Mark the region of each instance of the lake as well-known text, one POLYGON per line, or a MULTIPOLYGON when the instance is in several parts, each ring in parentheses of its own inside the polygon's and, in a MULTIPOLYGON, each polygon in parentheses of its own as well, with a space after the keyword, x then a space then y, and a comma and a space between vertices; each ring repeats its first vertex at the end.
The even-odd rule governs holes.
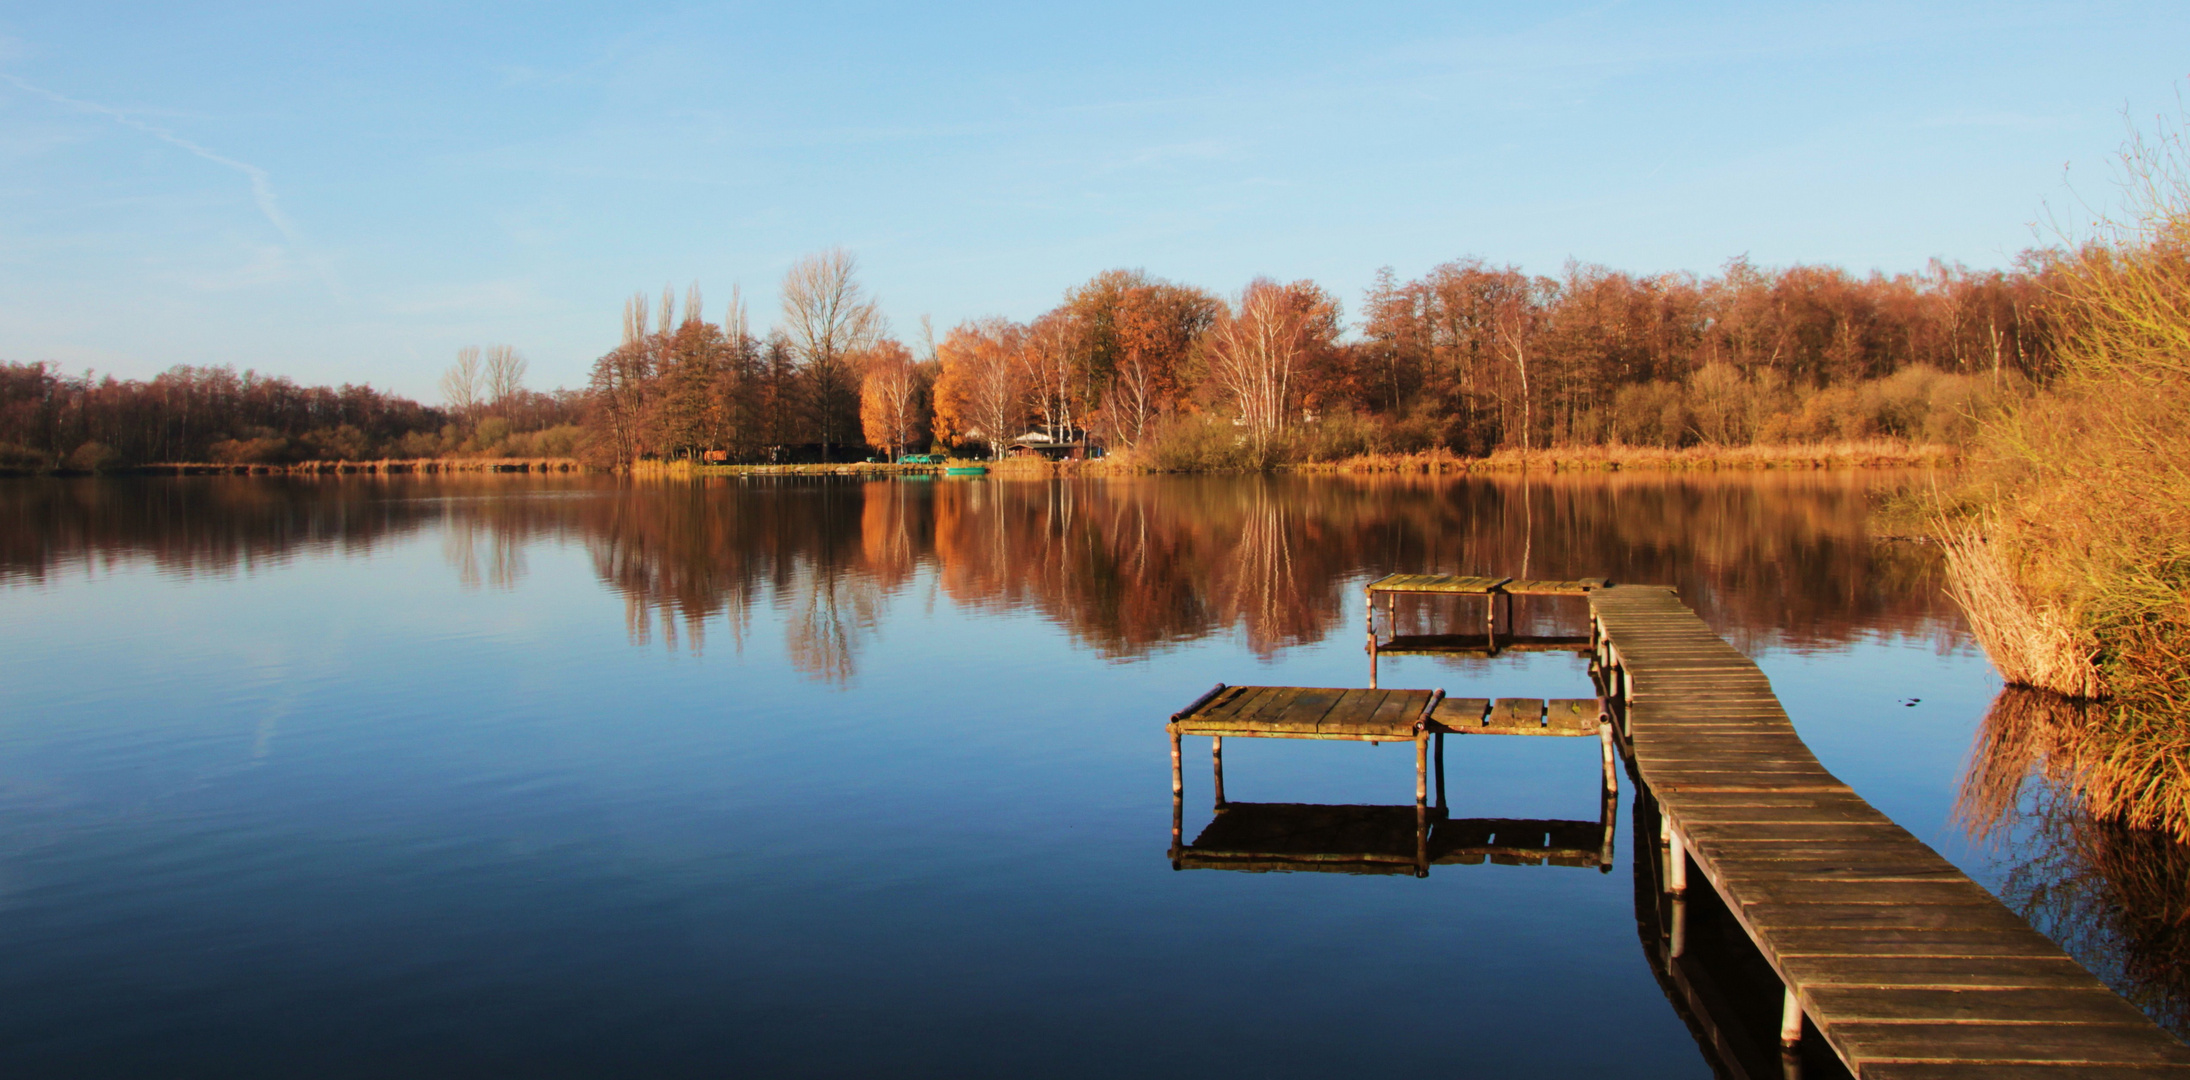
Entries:
MULTIPOLYGON (((1077 480, 784 478, 636 484, 608 479, 221 478, 0 481, 0 1038, 11 1074, 27 1076, 1350 1076, 1354 1074, 1710 1077, 1715 1061, 1651 960, 1653 888, 1634 869, 1634 783, 1623 777, 1610 867, 1441 861, 1425 875, 1174 869, 1166 718, 1215 683, 1366 686, 1362 585, 1391 571, 1665 583, 1764 669, 1818 758, 1872 803, 1997 892, 2029 872, 2030 854, 1972 841, 1954 816, 1962 769, 1999 682, 1964 631, 1931 546, 1871 537, 1865 517, 1877 492, 1920 479, 1879 472, 1467 479, 1315 476, 1077 480)), ((1452 739, 1444 760, 1452 819, 1600 821, 1595 739, 1452 739)), ((1226 793, 1236 803, 1412 806, 1411 746, 1228 739, 1226 793)), ((1583 698, 1595 692, 1579 654, 1382 658, 1380 684, 1479 697, 1583 698)), ((1545 635, 1587 632, 1578 600, 1523 599, 1515 626, 1545 635)), ((1186 841, 1212 820, 1206 749, 1187 739, 1186 841)), ((1409 633, 1478 625, 1472 601, 1402 603, 1409 633)), ((1774 1022, 1779 994, 1730 955, 1724 984, 1753 989, 1774 1022)))

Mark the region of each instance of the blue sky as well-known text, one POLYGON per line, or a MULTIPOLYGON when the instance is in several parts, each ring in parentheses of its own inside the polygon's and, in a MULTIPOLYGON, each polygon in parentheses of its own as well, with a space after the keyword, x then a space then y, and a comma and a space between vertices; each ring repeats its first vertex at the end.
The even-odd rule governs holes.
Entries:
POLYGON ((1991 267, 2034 242, 2041 217, 2108 196, 2108 163, 2132 120, 2174 111, 2190 61, 2190 4, 1602 4, 953 6, 549 4, 472 9, 430 4, 131 5, 78 2, 0 5, 0 358, 144 377, 175 363, 231 363, 311 381, 362 381, 434 401, 436 376, 463 344, 512 343, 531 359, 535 385, 575 384, 615 338, 624 296, 699 281, 714 319, 738 283, 758 323, 773 321, 777 280, 798 255, 838 244, 853 250, 901 336, 987 314, 1029 318, 1095 272, 1127 265, 1228 293, 1256 274, 1319 280, 1353 306, 1380 266, 1407 276, 1468 253, 1553 274, 1569 257, 1638 271, 1715 269, 1730 257, 1904 271, 1934 256, 1991 267))

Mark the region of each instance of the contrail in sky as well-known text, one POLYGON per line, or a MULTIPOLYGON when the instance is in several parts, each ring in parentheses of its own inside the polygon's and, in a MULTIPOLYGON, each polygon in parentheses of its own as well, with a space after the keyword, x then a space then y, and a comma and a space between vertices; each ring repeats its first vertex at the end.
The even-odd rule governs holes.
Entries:
MULTIPOLYGON (((14 75, 0 73, 0 78, 22 90, 75 109, 100 115, 182 149, 198 157, 238 171, 248 179, 256 206, 268 222, 300 253, 305 253, 306 246, 294 225, 282 210, 266 169, 226 156, 163 128, 143 121, 125 111, 97 103, 72 98, 28 82, 14 75)), ((326 268, 307 256, 338 295, 341 289, 326 268)))

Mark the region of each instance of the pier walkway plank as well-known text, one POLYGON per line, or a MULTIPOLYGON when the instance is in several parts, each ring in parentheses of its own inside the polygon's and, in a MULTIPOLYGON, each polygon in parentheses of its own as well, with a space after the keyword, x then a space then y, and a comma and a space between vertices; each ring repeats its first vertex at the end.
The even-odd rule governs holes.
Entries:
POLYGON ((1788 989, 1787 1030, 1799 1038, 1805 1016, 1857 1077, 1873 1080, 2190 1076, 2190 1048, 2165 1032, 1926 845, 1874 809, 1822 766, 1798 737, 1762 672, 1662 587, 1616 586, 1588 590, 1598 660, 1637 770, 1666 821, 1669 886, 1683 889, 1689 861, 1705 876, 1788 989))

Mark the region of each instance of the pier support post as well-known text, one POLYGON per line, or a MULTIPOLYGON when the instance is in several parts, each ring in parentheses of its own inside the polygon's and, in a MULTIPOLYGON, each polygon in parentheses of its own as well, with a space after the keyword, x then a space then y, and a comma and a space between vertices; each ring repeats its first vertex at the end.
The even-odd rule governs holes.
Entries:
POLYGON ((1423 879, 1428 876, 1429 861, 1427 844, 1429 825, 1426 807, 1418 803, 1416 810, 1416 876, 1423 879))
POLYGON ((1781 1022, 1780 1037, 1782 1045, 1790 1047, 1800 1043, 1803 1032, 1803 1011, 1796 992, 1792 987, 1788 987, 1785 992, 1781 1022))
POLYGON ((1221 736, 1212 736, 1212 761, 1214 777, 1214 806, 1219 809, 1226 805, 1221 736))
POLYGON ((1378 661, 1379 645, 1375 614, 1376 598, 1374 592, 1365 593, 1365 616, 1367 647, 1370 662, 1369 689, 1378 689, 1378 661))
POLYGON ((1677 894, 1684 893, 1687 887, 1687 859, 1683 834, 1677 827, 1668 827, 1667 864, 1667 891, 1677 894))
POLYGON ((1428 791, 1427 786, 1429 732, 1419 729, 1415 738, 1417 775, 1417 781, 1415 793, 1415 800, 1418 811, 1427 806, 1428 791))
POLYGON ((1685 954, 1685 937, 1686 907, 1684 894, 1676 893, 1670 899, 1668 956, 1677 959, 1685 954))
POLYGON ((1436 783, 1436 805, 1439 810, 1447 809, 1446 787, 1444 763, 1444 733, 1440 731, 1435 735, 1434 760, 1436 783))
POLYGON ((1171 843, 1170 856, 1174 870, 1180 869, 1183 836, 1182 832, 1183 820, 1183 800, 1180 794, 1175 793, 1172 800, 1171 843))
POLYGON ((1183 796, 1182 748, 1181 741, 1182 737, 1175 728, 1171 735, 1172 792, 1175 799, 1183 796))
POLYGON ((1602 873, 1610 873, 1613 867, 1617 817, 1617 796, 1609 792, 1602 795, 1601 808, 1602 835, 1599 868, 1602 873))
MULTIPOLYGON (((1612 726, 1608 712, 1600 711, 1599 732, 1602 763, 1602 785, 1604 793, 1608 796, 1616 795, 1618 791, 1617 766, 1617 757, 1612 726)), ((1600 701, 1600 710, 1604 706, 1600 701)))

